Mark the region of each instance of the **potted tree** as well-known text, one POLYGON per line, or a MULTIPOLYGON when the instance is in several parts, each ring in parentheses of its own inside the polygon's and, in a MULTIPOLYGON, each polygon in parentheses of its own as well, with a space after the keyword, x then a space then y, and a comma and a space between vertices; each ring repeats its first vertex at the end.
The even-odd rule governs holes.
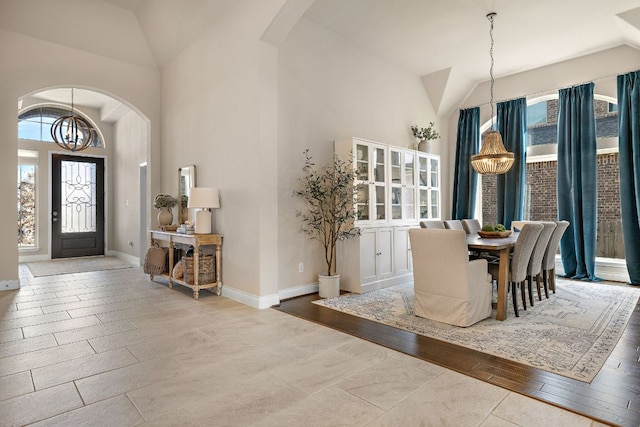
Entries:
POLYGON ((359 235, 359 229, 354 227, 355 214, 354 205, 357 189, 355 185, 355 174, 351 160, 343 160, 334 155, 332 161, 322 166, 316 166, 313 162, 308 148, 304 152, 305 159, 302 176, 299 180, 299 188, 295 190, 294 195, 303 199, 306 205, 306 211, 297 211, 297 215, 302 221, 302 231, 308 235, 310 239, 319 241, 323 244, 326 267, 325 274, 319 274, 319 291, 320 297, 329 297, 338 296, 340 288, 339 281, 340 276, 336 273, 336 247, 338 242, 359 235))

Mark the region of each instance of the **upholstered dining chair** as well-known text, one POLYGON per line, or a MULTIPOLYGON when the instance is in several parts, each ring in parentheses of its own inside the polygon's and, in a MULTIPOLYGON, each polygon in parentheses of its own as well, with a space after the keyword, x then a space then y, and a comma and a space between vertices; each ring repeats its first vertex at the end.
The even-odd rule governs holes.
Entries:
POLYGON ((478 219, 462 219, 461 222, 463 227, 467 234, 475 234, 482 229, 482 227, 478 219))
MULTIPOLYGON (((543 228, 543 225, 538 223, 526 223, 522 228, 518 236, 510 261, 509 276, 515 316, 519 318, 516 289, 519 285, 521 291, 523 307, 526 311, 526 293, 524 283, 527 277, 528 266, 534 247, 543 228)), ((489 270, 494 280, 497 280, 499 274, 498 263, 494 262, 489 264, 489 270)))
POLYGON ((543 259, 542 266, 543 285, 545 289, 545 293, 548 293, 548 289, 555 293, 555 257, 562 237, 569 226, 570 222, 564 220, 555 222, 557 225, 550 239, 543 259))
MULTIPOLYGON (((535 277, 538 296, 538 299, 541 300, 541 279, 540 275, 542 271, 542 263, 551 237, 556 227, 556 222, 539 222, 543 226, 531 256, 527 271, 527 280, 530 305, 534 305, 532 286, 533 280, 535 277)), ((548 292, 545 286, 545 297, 548 298, 548 292)))
POLYGON ((443 221, 439 220, 422 220, 424 221, 420 221, 420 228, 437 229, 445 229, 445 226, 443 221))
POLYGON ((492 307, 492 288, 491 277, 488 273, 487 261, 483 259, 469 261, 467 250, 466 233, 461 230, 421 229, 413 228, 409 230, 413 267, 415 302, 415 315, 453 325, 467 327, 491 315, 492 307))
POLYGON ((462 223, 460 220, 443 220, 446 229, 459 230, 464 230, 462 223))

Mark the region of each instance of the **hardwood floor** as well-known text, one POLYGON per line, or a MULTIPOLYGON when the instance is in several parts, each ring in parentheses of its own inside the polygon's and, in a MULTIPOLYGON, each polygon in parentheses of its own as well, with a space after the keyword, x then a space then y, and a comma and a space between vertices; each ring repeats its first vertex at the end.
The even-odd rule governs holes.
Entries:
POLYGON ((277 309, 290 314, 402 352, 464 374, 589 417, 607 424, 625 426, 640 426, 640 304, 636 306, 624 334, 601 370, 590 384, 582 382, 511 361, 374 322, 332 310, 310 303, 319 297, 315 294, 282 301, 277 309))

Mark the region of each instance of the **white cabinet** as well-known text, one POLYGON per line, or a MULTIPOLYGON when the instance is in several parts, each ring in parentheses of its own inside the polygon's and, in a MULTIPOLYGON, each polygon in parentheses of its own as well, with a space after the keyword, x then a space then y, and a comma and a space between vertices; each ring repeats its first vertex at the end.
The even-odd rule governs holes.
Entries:
POLYGON ((410 271, 401 268, 401 275, 396 268, 395 254, 399 252, 396 248, 396 244, 402 245, 405 259, 406 257, 408 234, 406 240, 400 233, 400 238, 396 239, 398 228, 407 229, 409 227, 369 227, 360 229, 360 236, 339 243, 337 255, 337 270, 341 277, 340 281, 341 289, 351 292, 360 293, 393 285, 411 280, 410 271))
POLYGON ((351 158, 356 176, 357 194, 354 204, 356 215, 355 225, 361 229, 360 237, 341 242, 338 248, 337 268, 341 278, 341 289, 358 293, 402 283, 412 279, 412 260, 408 234, 409 228, 418 226, 421 219, 437 219, 441 217, 440 190, 440 156, 405 148, 392 146, 357 138, 335 141, 335 154, 344 159, 351 158))

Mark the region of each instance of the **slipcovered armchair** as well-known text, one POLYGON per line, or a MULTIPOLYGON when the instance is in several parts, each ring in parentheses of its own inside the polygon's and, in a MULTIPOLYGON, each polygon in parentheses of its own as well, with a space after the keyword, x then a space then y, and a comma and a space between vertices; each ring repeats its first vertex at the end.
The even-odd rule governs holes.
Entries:
POLYGON ((417 229, 410 229, 409 234, 412 253, 415 301, 415 314, 418 316, 457 326, 467 327, 490 316, 492 311, 492 281, 488 271, 487 261, 483 259, 469 261, 465 230, 417 229))

